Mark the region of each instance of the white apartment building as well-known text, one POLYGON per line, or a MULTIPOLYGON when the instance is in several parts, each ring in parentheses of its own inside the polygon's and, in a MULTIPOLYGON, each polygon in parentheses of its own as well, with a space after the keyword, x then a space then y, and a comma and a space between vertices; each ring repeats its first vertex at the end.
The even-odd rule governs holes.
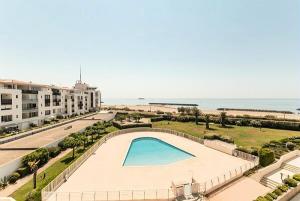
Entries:
POLYGON ((76 82, 75 86, 71 88, 61 87, 50 85, 37 84, 30 82, 26 82, 14 80, 0 80, 0 93, 1 97, 0 102, 0 127, 4 128, 17 127, 21 130, 27 128, 32 124, 37 125, 43 124, 45 120, 54 118, 59 115, 64 116, 69 116, 77 114, 82 114, 99 109, 101 105, 101 92, 95 87, 91 87, 87 84, 82 82, 81 80, 76 82))

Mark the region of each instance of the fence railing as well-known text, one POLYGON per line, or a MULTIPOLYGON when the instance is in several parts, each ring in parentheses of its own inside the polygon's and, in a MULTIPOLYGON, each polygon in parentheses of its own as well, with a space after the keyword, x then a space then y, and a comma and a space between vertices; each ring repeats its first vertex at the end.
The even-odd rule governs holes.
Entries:
POLYGON ((206 195, 207 194, 217 189, 221 186, 224 185, 241 176, 247 171, 253 168, 257 165, 259 165, 255 162, 250 162, 231 170, 224 172, 224 174, 220 175, 209 180, 208 181, 199 183, 199 193, 206 195))
MULTIPOLYGON (((93 153, 104 143, 111 138, 120 135, 135 132, 162 132, 167 133, 186 138, 199 143, 203 144, 203 139, 187 134, 180 132, 168 129, 152 128, 131 128, 113 132, 108 134, 99 140, 80 157, 74 162, 51 182, 42 190, 42 201, 67 201, 71 200, 85 201, 89 201, 116 200, 151 200, 156 199, 167 200, 175 197, 176 193, 169 189, 143 190, 139 191, 135 190, 129 191, 116 191, 94 192, 81 192, 77 193, 67 192, 55 192, 93 153)), ((201 183, 197 183, 199 193, 206 194, 221 185, 224 185, 225 183, 230 181, 241 175, 246 171, 252 168, 257 165, 255 161, 246 164, 246 165, 225 173, 224 174, 205 182, 201 183)), ((236 156, 242 155, 242 153, 236 152, 239 154, 236 156)))
POLYGON ((120 200, 118 201, 141 200, 170 200, 174 198, 174 193, 172 193, 171 189, 160 189, 158 190, 132 190, 112 191, 108 191, 86 192, 63 192, 49 193, 48 198, 49 196, 48 201, 115 201, 120 200))

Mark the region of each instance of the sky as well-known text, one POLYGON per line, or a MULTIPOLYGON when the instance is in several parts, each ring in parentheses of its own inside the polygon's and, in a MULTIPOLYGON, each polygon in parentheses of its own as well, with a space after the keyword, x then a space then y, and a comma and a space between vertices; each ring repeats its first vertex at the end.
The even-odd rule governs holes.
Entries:
POLYGON ((139 97, 154 98, 300 98, 300 0, 190 0, 186 1, 182 0, 61 0, 42 1, 38 0, 0 0, 0 79, 13 79, 66 86, 71 86, 79 77, 79 69, 81 64, 83 81, 100 88, 104 98, 135 98, 139 97))

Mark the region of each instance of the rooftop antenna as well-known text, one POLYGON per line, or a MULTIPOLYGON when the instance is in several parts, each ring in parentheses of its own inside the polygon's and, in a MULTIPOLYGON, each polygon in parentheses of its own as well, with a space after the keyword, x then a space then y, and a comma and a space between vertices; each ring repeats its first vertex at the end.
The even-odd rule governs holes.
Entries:
POLYGON ((81 78, 81 64, 80 67, 80 84, 82 79, 81 78))

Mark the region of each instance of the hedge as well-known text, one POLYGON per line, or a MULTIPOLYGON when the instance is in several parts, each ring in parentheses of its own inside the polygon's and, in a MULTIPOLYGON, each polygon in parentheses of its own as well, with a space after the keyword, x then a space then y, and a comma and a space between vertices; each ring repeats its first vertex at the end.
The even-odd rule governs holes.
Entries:
POLYGON ((145 127, 150 127, 151 129, 152 125, 151 123, 137 123, 125 124, 123 125, 117 122, 113 121, 112 123, 114 127, 117 127, 119 129, 126 129, 130 128, 145 127))
MULTIPOLYGON (((259 127, 276 129, 289 130, 300 131, 300 121, 296 121, 292 120, 288 121, 287 120, 283 121, 281 120, 272 120, 250 117, 238 117, 240 118, 227 116, 225 123, 230 125, 247 126, 252 126, 259 127), (255 125, 254 123, 255 120, 255 125)), ((175 116, 169 115, 161 115, 163 116, 153 117, 151 119, 152 122, 163 121, 169 121, 188 122, 194 122, 195 120, 195 116, 187 115, 179 115, 175 116)), ((210 121, 211 122, 216 124, 220 124, 219 117, 214 115, 209 115, 211 116, 210 121)), ((199 122, 205 122, 205 116, 201 115, 203 116, 199 116, 199 122)))
POLYGON ((229 143, 234 144, 234 141, 231 137, 223 135, 213 134, 207 134, 203 136, 204 139, 211 140, 218 140, 229 143))
POLYGON ((284 178, 284 183, 288 185, 290 187, 296 187, 297 185, 297 181, 294 179, 290 178, 286 178, 285 180, 284 178))
POLYGON ((22 162, 23 166, 28 167, 28 162, 35 161, 39 161, 38 166, 40 167, 46 163, 48 162, 49 158, 49 153, 47 149, 45 148, 40 148, 35 151, 25 156, 22 160, 22 162))
POLYGON ((16 172, 13 173, 13 174, 9 176, 8 181, 11 185, 12 184, 16 183, 16 181, 20 178, 20 174, 16 172))
POLYGON ((20 167, 22 168, 18 168, 17 171, 19 173, 21 178, 29 174, 30 172, 29 168, 27 167, 20 167))
POLYGON ((265 148, 261 148, 259 152, 259 164, 264 167, 267 166, 275 161, 275 157, 274 153, 271 149, 265 148))

